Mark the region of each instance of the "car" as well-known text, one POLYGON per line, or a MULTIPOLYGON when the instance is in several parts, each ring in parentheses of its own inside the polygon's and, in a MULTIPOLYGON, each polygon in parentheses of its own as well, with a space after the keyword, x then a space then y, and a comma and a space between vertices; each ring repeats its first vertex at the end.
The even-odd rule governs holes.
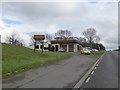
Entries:
POLYGON ((90 55, 91 53, 92 52, 88 49, 85 49, 84 52, 85 55, 90 55))
POLYGON ((61 48, 57 51, 61 52, 65 52, 63 48, 61 48))
POLYGON ((82 48, 80 52, 82 53, 80 54, 84 54, 84 52, 85 48, 82 48))
POLYGON ((96 49, 92 49, 92 51, 99 51, 96 49))
POLYGON ((86 54, 90 55, 91 53, 91 51, 90 50, 86 48, 82 48, 81 53, 82 54, 86 54))

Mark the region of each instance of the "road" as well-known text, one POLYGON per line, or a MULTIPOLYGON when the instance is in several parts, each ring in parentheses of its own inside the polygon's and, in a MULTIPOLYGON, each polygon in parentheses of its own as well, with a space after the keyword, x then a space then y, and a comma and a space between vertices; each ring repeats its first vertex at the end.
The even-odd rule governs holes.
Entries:
POLYGON ((85 90, 85 88, 118 88, 118 52, 116 51, 108 51, 110 52, 106 52, 106 53, 99 64, 96 69, 93 69, 93 70, 86 80, 81 87, 82 88, 84 89, 82 90, 85 90))
POLYGON ((98 58, 97 56, 87 55, 83 55, 79 53, 71 53, 71 57, 67 59, 54 62, 54 63, 49 64, 42 67, 37 68, 33 69, 30 70, 14 76, 3 80, 2 85, 3 83, 3 88, 70 88, 74 87, 74 86, 80 79, 84 74, 95 62, 98 58))

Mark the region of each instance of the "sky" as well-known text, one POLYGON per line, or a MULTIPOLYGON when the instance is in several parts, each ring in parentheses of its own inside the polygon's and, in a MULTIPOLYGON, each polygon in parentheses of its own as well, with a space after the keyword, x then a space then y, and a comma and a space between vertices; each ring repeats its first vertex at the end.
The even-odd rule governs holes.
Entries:
POLYGON ((101 42, 108 50, 110 49, 114 49, 118 48, 118 2, 113 2, 110 0, 105 1, 107 2, 103 2, 103 0, 88 0, 84 1, 70 0, 71 1, 66 0, 59 2, 52 1, 36 2, 29 2, 26 0, 27 2, 15 2, 15 0, 11 1, 13 2, 9 2, 6 0, 5 1, 0 3, 1 8, 0 11, 0 34, 2 38, 2 42, 4 42, 5 41, 7 36, 8 36, 12 33, 17 33, 17 37, 27 45, 29 45, 30 40, 30 36, 36 34, 42 34, 49 33, 53 35, 57 30, 64 29, 70 30, 73 34, 74 36, 83 37, 82 32, 88 28, 92 27, 96 29, 97 33, 101 38, 100 44, 101 42))

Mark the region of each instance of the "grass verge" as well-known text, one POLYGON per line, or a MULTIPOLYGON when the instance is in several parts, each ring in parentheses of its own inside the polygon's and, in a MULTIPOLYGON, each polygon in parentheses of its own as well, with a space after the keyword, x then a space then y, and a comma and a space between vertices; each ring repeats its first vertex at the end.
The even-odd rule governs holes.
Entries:
POLYGON ((95 52, 91 52, 91 55, 101 56, 104 52, 105 51, 93 51, 95 52))
POLYGON ((3 44, 2 47, 2 72, 3 77, 4 77, 8 76, 13 75, 22 71, 36 67, 38 67, 54 61, 66 58, 68 57, 68 54, 67 53, 51 52, 47 52, 47 51, 42 54, 41 53, 40 51, 37 51, 35 54, 32 49, 27 48, 20 46, 13 45, 7 44, 3 44))

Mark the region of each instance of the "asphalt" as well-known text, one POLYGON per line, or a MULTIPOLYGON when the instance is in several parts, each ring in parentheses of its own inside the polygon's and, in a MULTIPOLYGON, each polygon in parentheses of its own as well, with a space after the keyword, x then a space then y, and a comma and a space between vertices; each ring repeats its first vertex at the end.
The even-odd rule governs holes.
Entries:
POLYGON ((91 72, 91 73, 81 87, 83 90, 86 88, 112 88, 114 89, 112 90, 116 90, 113 88, 119 88, 118 87, 118 52, 116 51, 108 51, 110 52, 106 52, 106 53, 99 64, 96 68, 97 69, 93 69, 94 73, 91 72))
POLYGON ((74 86, 81 78, 88 69, 95 63, 98 58, 97 56, 87 55, 83 55, 79 53, 70 53, 71 57, 67 59, 58 61, 44 66, 43 67, 35 68, 17 75, 4 79, 2 81, 3 88, 70 88, 74 87, 74 86))

